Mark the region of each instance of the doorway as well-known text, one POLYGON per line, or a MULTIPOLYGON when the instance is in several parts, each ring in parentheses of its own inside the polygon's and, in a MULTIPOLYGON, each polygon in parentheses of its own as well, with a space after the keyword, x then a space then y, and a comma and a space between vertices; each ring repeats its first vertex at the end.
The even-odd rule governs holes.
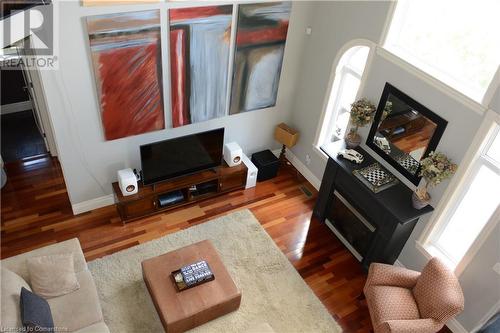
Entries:
MULTIPOLYGON (((0 119, 1 135, 0 148, 3 161, 8 162, 20 161, 38 156, 49 155, 56 156, 57 152, 53 140, 52 130, 47 111, 43 91, 37 70, 32 68, 26 69, 20 60, 18 66, 13 66, 11 61, 8 68, 0 61, 0 90, 1 104, 0 119)), ((19 50, 15 47, 4 50, 4 58, 6 53, 10 59, 22 59, 19 50)))

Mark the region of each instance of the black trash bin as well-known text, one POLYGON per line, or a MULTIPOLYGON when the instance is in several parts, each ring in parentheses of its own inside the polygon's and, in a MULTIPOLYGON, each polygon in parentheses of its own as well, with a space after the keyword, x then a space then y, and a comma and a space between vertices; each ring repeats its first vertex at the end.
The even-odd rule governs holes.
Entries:
POLYGON ((279 159, 269 150, 265 150, 252 154, 251 160, 255 165, 258 169, 257 179, 259 182, 270 179, 276 177, 279 167, 279 159))

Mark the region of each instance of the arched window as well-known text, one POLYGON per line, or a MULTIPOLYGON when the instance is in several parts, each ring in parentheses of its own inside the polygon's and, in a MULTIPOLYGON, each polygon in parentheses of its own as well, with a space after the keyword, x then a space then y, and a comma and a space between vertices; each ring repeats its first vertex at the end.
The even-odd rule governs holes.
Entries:
POLYGON ((320 133, 316 144, 320 146, 329 142, 333 142, 344 138, 349 119, 350 111, 350 105, 355 101, 370 49, 368 46, 357 45, 350 48, 342 54, 335 71, 334 79, 320 133))

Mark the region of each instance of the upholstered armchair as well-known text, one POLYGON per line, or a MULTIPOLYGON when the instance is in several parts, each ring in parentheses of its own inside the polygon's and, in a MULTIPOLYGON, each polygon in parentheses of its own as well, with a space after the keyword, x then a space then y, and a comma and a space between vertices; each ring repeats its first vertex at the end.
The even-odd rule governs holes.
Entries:
POLYGON ((375 263, 370 266, 367 280, 364 288, 364 292, 367 302, 373 326, 375 333, 385 333, 392 332, 403 333, 407 332, 418 333, 431 333, 439 331, 447 321, 462 311, 464 307, 464 299, 461 287, 454 273, 435 257, 428 262, 421 273, 403 268, 384 264, 375 263))

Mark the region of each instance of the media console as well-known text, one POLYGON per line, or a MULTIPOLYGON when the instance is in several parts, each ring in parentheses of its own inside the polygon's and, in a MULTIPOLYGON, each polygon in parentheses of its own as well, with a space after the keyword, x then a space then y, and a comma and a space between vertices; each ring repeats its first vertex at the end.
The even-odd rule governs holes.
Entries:
POLYGON ((117 182, 112 184, 118 212, 124 224, 128 222, 144 217, 210 198, 232 191, 245 188, 247 173, 247 168, 243 163, 237 166, 229 167, 224 163, 222 166, 166 181, 153 185, 144 186, 140 183, 137 195, 123 196, 117 182))

